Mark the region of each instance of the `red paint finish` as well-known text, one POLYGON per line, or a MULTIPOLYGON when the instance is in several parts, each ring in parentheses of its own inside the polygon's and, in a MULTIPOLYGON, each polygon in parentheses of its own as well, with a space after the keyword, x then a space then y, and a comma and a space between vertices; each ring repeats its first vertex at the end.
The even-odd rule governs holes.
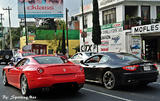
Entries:
MULTIPOLYGON (((7 66, 3 68, 3 70, 4 72, 5 70, 8 82, 8 83, 20 89, 20 79, 23 74, 27 77, 27 80, 29 88, 30 89, 45 87, 50 87, 54 85, 54 84, 63 83, 68 83, 73 82, 79 84, 84 84, 85 82, 85 77, 83 67, 76 65, 71 62, 60 64, 39 64, 35 59, 34 61, 34 57, 41 56, 51 56, 49 55, 35 55, 33 56, 29 56, 25 58, 23 58, 30 61, 28 64, 20 66, 14 65, 16 66, 7 66)), ((23 60, 23 59, 22 59, 20 62, 23 60)))

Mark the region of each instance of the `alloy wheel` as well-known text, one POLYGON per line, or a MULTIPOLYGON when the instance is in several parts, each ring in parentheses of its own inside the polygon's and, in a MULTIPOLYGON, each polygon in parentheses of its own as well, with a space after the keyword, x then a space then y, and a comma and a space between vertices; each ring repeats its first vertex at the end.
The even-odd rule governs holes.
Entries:
POLYGON ((21 79, 21 91, 22 95, 27 95, 28 93, 28 88, 27 79, 24 74, 21 79))
POLYGON ((116 84, 114 74, 110 71, 108 71, 104 74, 103 78, 103 82, 104 86, 108 89, 112 89, 115 88, 116 85, 115 86, 115 82, 116 84))

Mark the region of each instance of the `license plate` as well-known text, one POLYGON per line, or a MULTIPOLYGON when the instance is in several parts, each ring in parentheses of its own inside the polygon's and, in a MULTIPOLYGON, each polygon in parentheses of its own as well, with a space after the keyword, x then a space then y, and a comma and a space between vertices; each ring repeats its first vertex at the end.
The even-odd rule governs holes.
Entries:
POLYGON ((151 70, 150 66, 144 66, 144 71, 148 71, 151 70))

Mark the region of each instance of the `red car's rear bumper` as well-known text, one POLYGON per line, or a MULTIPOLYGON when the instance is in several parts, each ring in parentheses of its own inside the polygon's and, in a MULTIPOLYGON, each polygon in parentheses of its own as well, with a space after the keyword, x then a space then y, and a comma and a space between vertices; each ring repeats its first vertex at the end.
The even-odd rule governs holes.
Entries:
POLYGON ((40 75, 36 77, 34 76, 35 77, 30 77, 28 80, 29 89, 39 88, 46 87, 51 87, 55 84, 64 83, 69 83, 71 82, 79 84, 84 84, 85 80, 85 75, 83 74, 68 74, 64 75, 40 75))

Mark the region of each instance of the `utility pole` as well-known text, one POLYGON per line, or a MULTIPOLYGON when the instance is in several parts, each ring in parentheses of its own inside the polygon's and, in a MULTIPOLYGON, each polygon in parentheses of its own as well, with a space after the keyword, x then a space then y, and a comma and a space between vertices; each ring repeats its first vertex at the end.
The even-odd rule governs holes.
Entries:
MULTIPOLYGON (((82 16, 82 35, 83 33, 84 34, 84 9, 83 4, 83 0, 81 0, 81 4, 82 16)), ((83 40, 85 46, 85 39, 84 35, 83 36, 83 40)))
POLYGON ((8 10, 9 22, 9 28, 10 40, 10 48, 12 51, 12 40, 11 29, 11 25, 10 12, 12 9, 8 6, 9 7, 4 9, 3 7, 3 10, 8 10))
POLYGON ((1 17, 0 21, 1 19, 1 28, 2 40, 2 51, 4 48, 4 41, 3 28, 3 21, 2 23, 3 19, 3 14, 0 14, 0 19, 1 17))
POLYGON ((25 0, 23 0, 24 4, 24 17, 25 29, 26 42, 26 45, 28 45, 28 37, 27 30, 26 17, 26 11, 25 4, 25 0))
POLYGON ((67 57, 69 57, 69 49, 68 36, 68 13, 69 11, 66 7, 66 33, 67 45, 67 57))

